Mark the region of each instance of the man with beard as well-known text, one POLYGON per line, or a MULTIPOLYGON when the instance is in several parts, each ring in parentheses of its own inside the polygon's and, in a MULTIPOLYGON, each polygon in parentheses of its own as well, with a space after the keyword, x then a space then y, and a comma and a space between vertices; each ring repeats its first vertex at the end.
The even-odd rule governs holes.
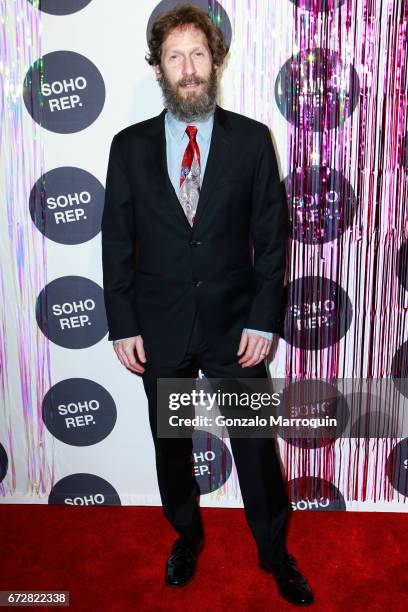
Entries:
MULTIPOLYGON (((203 528, 199 507, 199 488, 193 474, 192 438, 171 439, 157 436, 157 378, 191 378, 199 367, 208 378, 267 378, 265 359, 269 352, 273 333, 281 330, 281 305, 285 270, 288 221, 286 201, 269 132, 264 124, 221 108, 216 102, 219 73, 227 51, 222 36, 205 12, 192 5, 181 5, 159 16, 152 26, 147 61, 153 68, 164 97, 165 108, 158 116, 128 127, 114 136, 110 152, 102 226, 102 245, 104 292, 109 331, 118 360, 131 371, 141 375, 148 400, 150 425, 154 443, 158 483, 165 516, 179 535, 166 562, 165 583, 182 587, 194 576, 198 556, 204 547, 203 528)), ((285 546, 289 504, 273 439, 230 438, 248 523, 257 544, 260 566, 275 577, 282 597, 300 606, 313 602, 312 591, 285 546)))

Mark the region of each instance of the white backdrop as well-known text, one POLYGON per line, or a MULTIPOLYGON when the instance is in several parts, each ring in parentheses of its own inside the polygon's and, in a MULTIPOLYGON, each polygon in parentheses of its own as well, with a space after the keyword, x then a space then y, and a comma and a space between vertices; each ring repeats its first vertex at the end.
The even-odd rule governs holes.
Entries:
MULTIPOLYGON (((147 22, 157 4, 154 0, 110 2, 106 0, 93 0, 73 14, 55 15, 18 0, 6 15, 8 74, 2 69, 5 107, 2 158, 8 171, 1 179, 2 192, 8 205, 2 209, 2 394, 4 409, 0 424, 0 441, 3 452, 1 491, 3 503, 133 504, 160 505, 143 382, 120 365, 107 338, 100 292, 90 281, 102 287, 101 244, 97 226, 101 211, 101 192, 96 181, 104 185, 111 136, 127 125, 158 114, 162 109, 161 93, 145 58, 147 22), (44 86, 41 105, 35 89, 35 75, 30 82, 25 75, 41 55, 44 59, 44 80, 55 90, 51 96, 44 86), (67 317, 66 329, 55 305, 74 304, 80 294, 83 320, 67 317), (62 168, 78 168, 98 179, 88 188, 93 179, 68 170, 53 175, 45 173, 62 168), (58 88, 63 79, 74 78, 74 84, 61 93, 58 88), (62 196, 59 207, 53 208, 51 194, 62 196), (79 200, 66 204, 68 195, 83 193, 79 200), (37 180, 46 194, 31 191, 37 180), (49 99, 58 100, 51 113, 49 99), (69 52, 80 54, 85 60, 75 59, 69 52), (41 213, 48 206, 45 222, 41 213), (75 277, 85 278, 81 286, 75 277), (56 210, 62 213, 57 224, 56 210)), ((270 125, 284 179, 300 159, 300 140, 280 107, 275 88, 283 64, 300 49, 313 29, 312 12, 296 9, 292 1, 222 0, 232 28, 231 46, 222 80, 220 105, 270 125)), ((329 450, 308 451, 311 461, 298 460, 298 451, 278 440, 289 479, 299 475, 324 476, 336 483, 342 494, 342 503, 331 505, 323 495, 295 504, 295 508, 406 511, 406 439, 398 458, 403 485, 391 486, 387 479, 385 462, 377 469, 374 455, 379 449, 385 460, 397 441, 368 445, 367 489, 351 496, 350 463, 356 463, 355 442, 329 450)), ((345 267, 337 278, 353 304, 353 320, 337 342, 323 350, 304 351, 281 338, 270 371, 276 378, 288 375, 288 360, 304 363, 311 376, 329 376, 328 359, 337 350, 338 377, 366 376, 370 352, 362 350, 361 367, 357 372, 351 338, 362 338, 360 311, 354 283, 360 265, 345 267)), ((330 47, 351 60, 362 84, 369 66, 359 55, 367 33, 361 18, 364 2, 353 0, 332 10, 330 47), (357 16, 350 30, 346 14, 357 16), (343 31, 343 47, 338 46, 343 31)), ((215 466, 228 451, 229 441, 216 441, 212 452, 203 458, 197 441, 197 476, 213 469, 221 481, 200 498, 203 506, 242 506, 235 469, 223 477, 215 466)), ((338 140, 345 154, 342 162, 348 170, 347 178, 356 190, 358 178, 356 136, 362 120, 357 108, 346 117, 338 140)), ((304 260, 303 272, 335 278, 328 261, 334 242, 327 242, 319 252, 311 244, 297 248, 304 260)), ((391 42, 379 34, 387 28, 386 2, 376 1, 376 29, 371 39, 378 61, 372 76, 384 73, 384 47, 391 42)), ((355 244, 351 232, 338 256, 358 260, 362 243, 368 252, 371 247, 366 234, 355 244)), ((361 192, 359 225, 366 223, 371 204, 369 191, 361 192)), ((318 163, 319 132, 310 136, 309 163, 318 163)), ((394 352, 407 338, 405 317, 395 340, 394 352)), ((295 248, 292 251, 291 280, 300 276, 295 248)), ((318 29, 315 39, 318 43, 324 30, 318 29)), ((375 123, 370 128, 374 134, 381 128, 375 123)), ((378 343, 371 349, 381 355, 378 343)), ((48 1, 48 10, 59 3, 48 1)), ((327 24, 327 13, 318 14, 327 24)))

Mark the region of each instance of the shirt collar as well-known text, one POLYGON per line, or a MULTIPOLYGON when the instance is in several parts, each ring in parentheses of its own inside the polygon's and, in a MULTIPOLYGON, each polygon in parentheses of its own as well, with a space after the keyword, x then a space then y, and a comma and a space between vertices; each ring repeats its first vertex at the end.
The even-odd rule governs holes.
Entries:
POLYGON ((165 116, 168 127, 173 138, 181 141, 184 136, 187 125, 196 125, 198 129, 197 137, 205 141, 210 140, 214 118, 214 112, 207 119, 194 121, 189 123, 181 121, 174 116, 168 109, 165 116))

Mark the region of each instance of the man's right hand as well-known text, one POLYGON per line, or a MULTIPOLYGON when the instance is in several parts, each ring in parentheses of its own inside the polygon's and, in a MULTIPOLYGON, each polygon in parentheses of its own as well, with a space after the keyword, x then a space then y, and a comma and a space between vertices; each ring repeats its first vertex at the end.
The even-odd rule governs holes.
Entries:
POLYGON ((142 336, 138 334, 138 336, 127 338, 114 343, 113 347, 119 360, 125 367, 138 374, 144 374, 145 368, 140 364, 147 362, 144 349, 142 336))

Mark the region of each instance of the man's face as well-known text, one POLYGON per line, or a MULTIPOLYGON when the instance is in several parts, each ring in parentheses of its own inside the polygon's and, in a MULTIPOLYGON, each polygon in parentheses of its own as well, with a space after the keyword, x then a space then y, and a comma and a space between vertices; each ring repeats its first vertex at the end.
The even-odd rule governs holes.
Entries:
POLYGON ((169 33, 162 44, 161 66, 153 66, 163 91, 167 105, 176 115, 188 121, 194 118, 199 118, 204 115, 212 108, 215 102, 217 86, 216 77, 217 67, 213 65, 212 58, 205 34, 194 26, 189 26, 181 28, 175 28, 169 33))

